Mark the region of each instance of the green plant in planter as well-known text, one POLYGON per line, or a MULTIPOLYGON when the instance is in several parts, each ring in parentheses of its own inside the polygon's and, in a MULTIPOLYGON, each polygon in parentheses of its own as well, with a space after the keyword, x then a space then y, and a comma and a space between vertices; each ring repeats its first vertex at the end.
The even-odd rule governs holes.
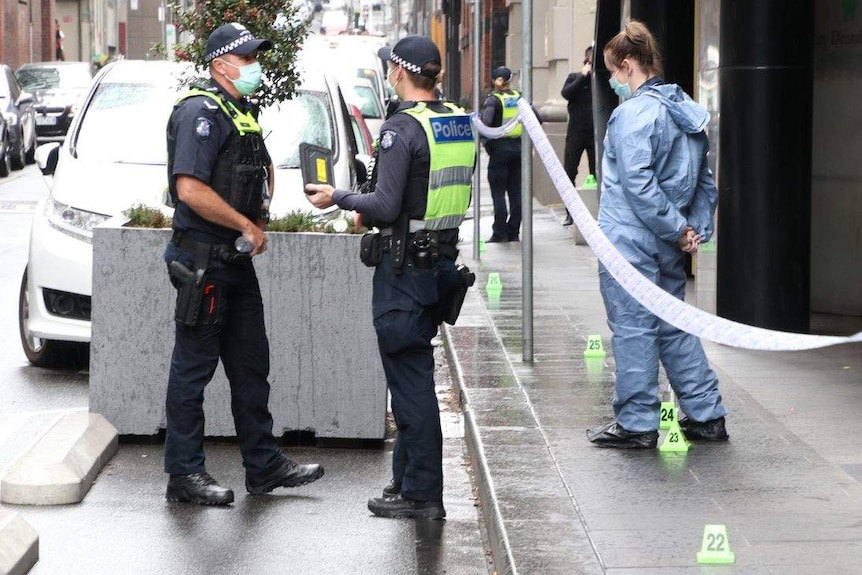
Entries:
POLYGON ((299 210, 295 210, 280 218, 275 218, 270 221, 266 227, 266 231, 271 232, 312 232, 335 233, 345 233, 350 234, 363 233, 367 230, 363 228, 357 229, 351 221, 343 220, 335 220, 337 221, 344 222, 345 226, 339 229, 335 222, 319 222, 311 212, 299 210))
POLYGON ((308 24, 299 21, 293 0, 205 0, 195 3, 196 9, 189 11, 181 11, 176 3, 168 5, 174 12, 180 40, 174 47, 174 54, 179 60, 193 62, 199 71, 207 69, 208 65, 204 58, 205 45, 210 33, 222 24, 237 22, 245 26, 255 37, 270 40, 274 49, 259 54, 259 60, 265 73, 264 86, 253 95, 263 107, 292 97, 299 80, 295 64, 297 54, 308 33, 308 24))
POLYGON ((142 204, 138 204, 124 210, 123 214, 130 220, 125 227, 148 228, 164 228, 171 227, 172 223, 172 219, 157 209, 142 204))

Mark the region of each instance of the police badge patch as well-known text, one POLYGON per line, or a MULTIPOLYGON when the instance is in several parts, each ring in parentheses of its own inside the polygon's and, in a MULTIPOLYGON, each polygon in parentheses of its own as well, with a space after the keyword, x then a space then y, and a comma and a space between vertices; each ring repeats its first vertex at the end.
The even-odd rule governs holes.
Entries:
POLYGON ((383 151, 387 150, 391 148, 397 136, 396 132, 390 130, 386 130, 381 133, 380 140, 380 146, 383 151))
POLYGON ((212 124, 209 120, 203 117, 199 117, 196 121, 195 129, 196 133, 200 138, 205 139, 209 137, 212 124))

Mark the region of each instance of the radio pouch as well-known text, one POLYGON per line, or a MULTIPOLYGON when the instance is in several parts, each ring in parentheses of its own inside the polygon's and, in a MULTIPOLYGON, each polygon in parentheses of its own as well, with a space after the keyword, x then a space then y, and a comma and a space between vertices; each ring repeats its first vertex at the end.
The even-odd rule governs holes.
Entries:
POLYGON ((378 265, 382 258, 382 241, 379 233, 369 232, 363 235, 360 244, 360 259, 363 264, 369 267, 374 267, 378 265))

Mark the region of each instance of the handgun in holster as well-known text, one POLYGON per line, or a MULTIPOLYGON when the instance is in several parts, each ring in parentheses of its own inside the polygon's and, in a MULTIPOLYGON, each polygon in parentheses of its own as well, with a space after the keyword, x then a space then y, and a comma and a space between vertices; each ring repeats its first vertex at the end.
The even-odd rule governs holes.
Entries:
POLYGON ((192 326, 198 325, 205 288, 203 280, 209 257, 209 246, 205 244, 198 244, 195 255, 195 271, 191 270, 178 260, 171 261, 168 266, 169 275, 172 283, 177 290, 177 295, 175 315, 175 320, 183 325, 192 326))

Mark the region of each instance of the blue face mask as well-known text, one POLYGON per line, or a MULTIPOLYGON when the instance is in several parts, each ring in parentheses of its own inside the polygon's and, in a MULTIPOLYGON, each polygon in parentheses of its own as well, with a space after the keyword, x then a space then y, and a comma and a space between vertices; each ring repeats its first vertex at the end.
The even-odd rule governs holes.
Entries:
POLYGON ((247 96, 257 90, 262 85, 262 69, 260 63, 256 62, 242 66, 237 66, 225 61, 225 63, 240 70, 240 76, 237 80, 230 79, 238 91, 243 96, 247 96))
MULTIPOLYGON (((610 78, 609 82, 610 86, 615 93, 620 97, 624 99, 632 98, 632 91, 628 83, 624 84, 619 82, 616 78, 616 73, 610 78)), ((617 73, 620 71, 618 69, 617 73)))

